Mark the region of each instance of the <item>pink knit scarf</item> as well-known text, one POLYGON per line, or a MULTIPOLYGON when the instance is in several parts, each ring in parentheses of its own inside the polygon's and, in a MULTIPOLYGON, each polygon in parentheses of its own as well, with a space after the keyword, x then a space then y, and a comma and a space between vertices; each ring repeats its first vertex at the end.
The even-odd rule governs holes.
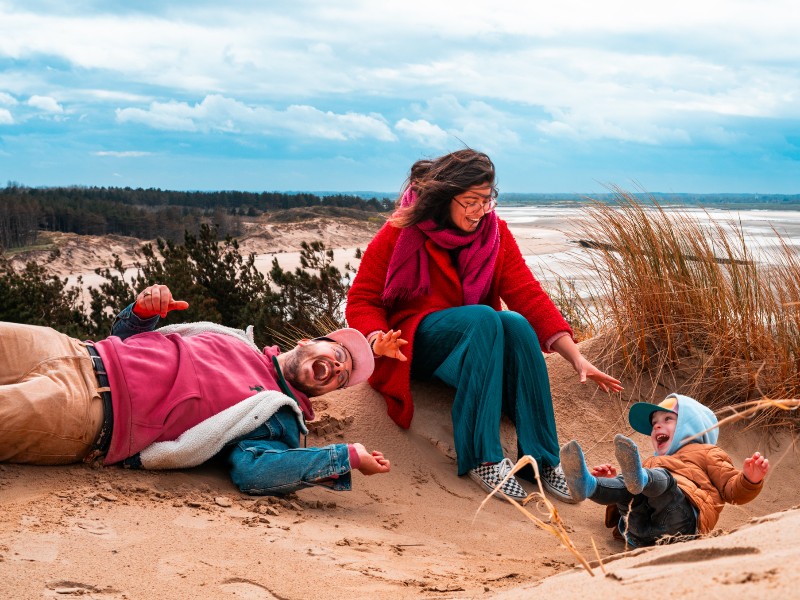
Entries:
MULTIPOLYGON (((456 270, 462 283, 464 305, 476 304, 482 301, 488 294, 500 245, 498 219, 495 211, 484 216, 475 232, 465 235, 450 229, 442 229, 432 220, 426 220, 416 225, 403 228, 398 238, 389 265, 382 299, 387 306, 399 299, 409 299, 430 294, 429 256, 424 247, 426 240, 430 239, 443 249, 463 248, 458 254, 456 270)), ((416 193, 408 187, 401 200, 401 207, 409 206, 416 201, 416 193)))

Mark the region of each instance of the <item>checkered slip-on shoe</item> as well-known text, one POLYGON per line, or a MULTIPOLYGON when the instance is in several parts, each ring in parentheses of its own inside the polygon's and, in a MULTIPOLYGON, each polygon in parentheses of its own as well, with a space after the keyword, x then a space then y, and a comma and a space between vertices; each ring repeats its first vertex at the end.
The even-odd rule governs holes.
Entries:
POLYGON ((567 485, 566 478, 560 463, 558 466, 554 467, 544 464, 540 470, 540 475, 543 488, 562 502, 573 504, 577 502, 571 495, 567 485))
MULTIPOLYGON (((492 491, 512 469, 513 465, 508 458, 504 458, 501 462, 493 464, 481 465, 469 471, 469 476, 488 492, 492 491)), ((525 499, 528 494, 513 475, 500 488, 499 492, 510 498, 520 501, 525 499)))

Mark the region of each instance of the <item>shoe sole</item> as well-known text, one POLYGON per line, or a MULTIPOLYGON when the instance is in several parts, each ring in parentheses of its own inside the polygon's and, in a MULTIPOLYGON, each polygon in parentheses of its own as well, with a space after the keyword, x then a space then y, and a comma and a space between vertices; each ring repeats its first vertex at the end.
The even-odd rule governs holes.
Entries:
MULTIPOLYGON (((491 487, 481 478, 476 474, 469 472, 469 477, 488 493, 491 493, 494 489, 493 485, 491 487)), ((527 496, 527 495, 519 497, 507 494, 500 489, 494 495, 499 499, 503 499, 499 497, 501 496, 506 497, 518 501, 524 500, 527 496)))
POLYGON ((559 490, 553 487, 547 482, 542 478, 541 480, 543 489, 551 495, 560 501, 564 503, 571 504, 577 504, 580 502, 574 498, 570 495, 566 496, 559 490))

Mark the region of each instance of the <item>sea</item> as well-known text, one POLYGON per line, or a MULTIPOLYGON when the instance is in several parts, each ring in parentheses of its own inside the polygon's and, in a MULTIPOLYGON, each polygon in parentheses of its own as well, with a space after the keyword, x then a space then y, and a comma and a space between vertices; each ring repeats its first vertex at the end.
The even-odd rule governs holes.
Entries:
MULTIPOLYGON (((587 254, 594 251, 581 246, 578 242, 581 237, 579 223, 586 218, 586 206, 576 202, 527 203, 523 202, 502 203, 496 210, 499 216, 507 222, 514 232, 527 263, 540 281, 552 283, 562 279, 573 283, 583 295, 592 275, 585 267, 587 254)), ((680 213, 711 232, 718 227, 732 234, 741 233, 748 250, 756 260, 766 263, 773 262, 773 253, 782 243, 800 252, 800 205, 772 207, 767 205, 753 209, 752 205, 724 204, 708 207, 675 204, 661 206, 669 212, 680 213)))

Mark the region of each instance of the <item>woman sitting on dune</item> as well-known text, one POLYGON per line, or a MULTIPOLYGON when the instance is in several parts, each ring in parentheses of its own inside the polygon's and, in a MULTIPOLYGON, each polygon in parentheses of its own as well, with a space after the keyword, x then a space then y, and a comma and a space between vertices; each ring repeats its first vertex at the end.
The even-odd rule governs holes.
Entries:
MULTIPOLYGON (((572 364, 582 383, 591 378, 605 391, 621 391, 620 382, 599 370, 583 357, 573 339, 570 327, 532 274, 506 224, 496 214, 495 166, 486 154, 466 149, 431 160, 420 160, 413 165, 406 186, 393 215, 368 246, 348 297, 346 315, 349 325, 365 333, 379 358, 369 383, 386 397, 389 415, 403 428, 409 427, 414 413, 409 379, 436 378, 456 388, 452 417, 459 475, 467 474, 489 491, 510 471, 511 461, 503 456, 499 431, 501 414, 506 414, 516 426, 519 455, 531 455, 540 465, 543 486, 559 499, 572 502, 559 462, 559 449, 546 366, 541 351, 556 351, 572 364), (501 310, 502 299, 510 310, 501 310)), ((513 476, 501 487, 503 493, 518 500, 527 495, 513 476)))

